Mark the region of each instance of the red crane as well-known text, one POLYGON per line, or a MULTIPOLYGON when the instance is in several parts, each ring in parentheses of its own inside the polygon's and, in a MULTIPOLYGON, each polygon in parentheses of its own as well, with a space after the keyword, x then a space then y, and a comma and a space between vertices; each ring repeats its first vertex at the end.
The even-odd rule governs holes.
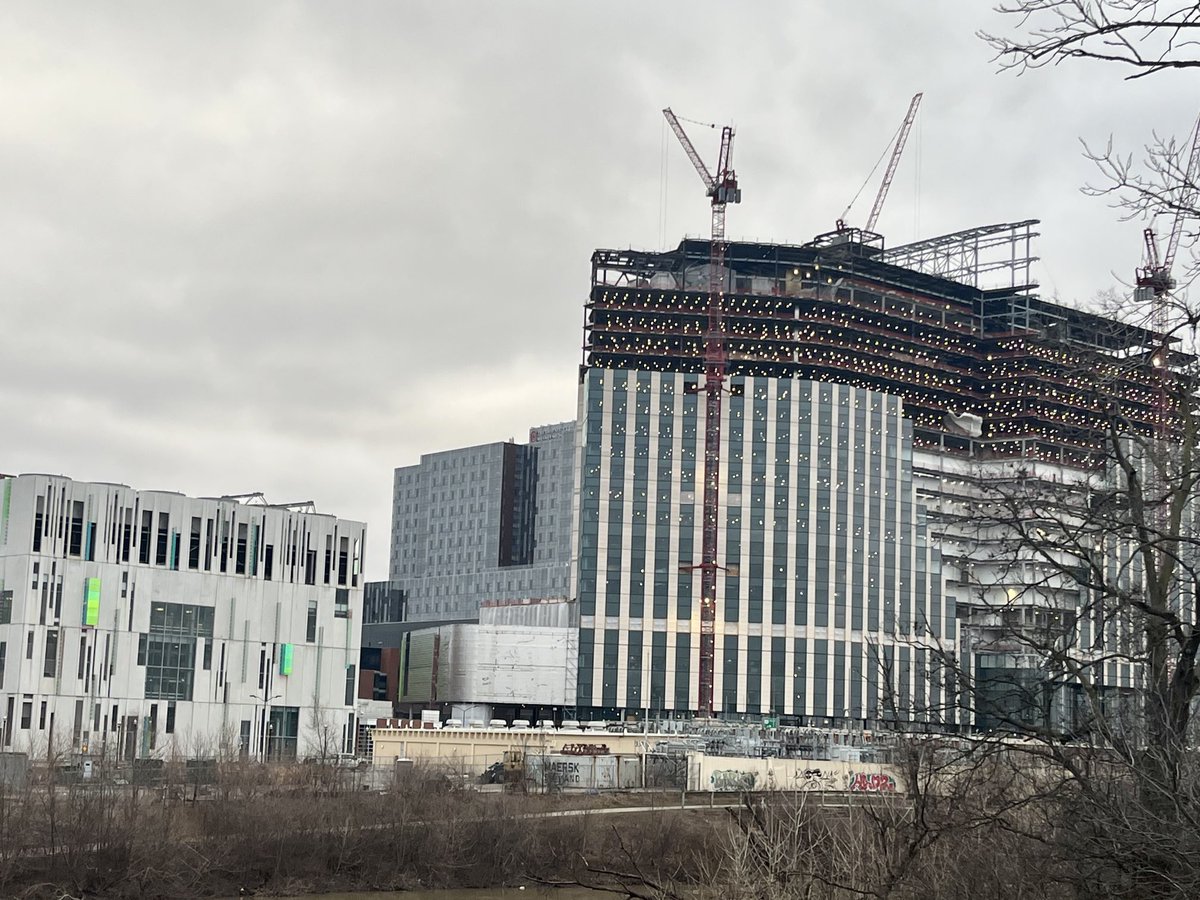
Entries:
POLYGON ((712 209, 707 316, 707 325, 704 338, 705 392, 705 456, 701 564, 680 566, 687 571, 701 570, 700 635, 700 663, 697 710, 700 718, 711 717, 713 709, 715 654, 716 588, 717 582, 717 543, 719 515, 720 441, 726 359, 723 325, 725 234, 726 204, 740 202, 741 194, 732 165, 733 127, 722 127, 719 156, 715 173, 710 173, 674 113, 668 107, 663 113, 704 184, 712 209))

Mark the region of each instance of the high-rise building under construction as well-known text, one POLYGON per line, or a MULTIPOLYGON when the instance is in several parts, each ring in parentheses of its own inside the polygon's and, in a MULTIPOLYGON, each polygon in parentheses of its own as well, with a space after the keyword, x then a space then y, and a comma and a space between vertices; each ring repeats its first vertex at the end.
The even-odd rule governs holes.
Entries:
MULTIPOLYGON (((981 684, 1023 666, 1009 648, 976 640, 997 598, 1011 608, 1013 595, 987 555, 961 543, 961 506, 971 500, 968 475, 1021 460, 1031 465, 1086 468, 1100 453, 1109 404, 1118 401, 1130 426, 1149 433, 1158 415, 1150 357, 1158 340, 1148 331, 1040 299, 1030 276, 1033 220, 966 232, 885 251, 878 235, 844 228, 801 246, 730 243, 720 275, 729 397, 724 406, 714 711, 858 721, 897 717, 946 723, 956 719, 953 678, 938 665, 948 654, 971 659, 981 684)), ((665 254, 603 249, 594 253, 580 392, 579 538, 575 558, 580 620, 578 704, 603 709, 695 710, 695 673, 699 670, 693 566, 698 553, 697 436, 705 430, 697 383, 704 373, 704 320, 711 291, 708 241, 688 240, 665 254)), ((1021 601, 1060 605, 1025 585, 1021 601)))
MULTIPOLYGON (((945 727, 962 721, 959 678, 968 671, 976 690, 1038 678, 1037 661, 999 633, 997 621, 1061 614, 1079 586, 1034 575, 965 535, 978 479, 1020 468, 1052 478, 1089 469, 1103 453, 1103 432, 1116 402, 1128 428, 1151 434, 1161 414, 1152 362, 1162 340, 1147 330, 1044 300, 1031 279, 1034 220, 981 228, 890 249, 873 233, 843 228, 801 246, 730 242, 715 269, 708 240, 687 240, 668 252, 599 249, 593 255, 580 373, 568 598, 570 637, 560 645, 567 659, 552 701, 515 694, 506 701, 513 709, 560 704, 579 717, 689 715, 704 707, 698 680, 705 665, 713 680, 712 712, 720 717, 777 716, 833 725, 901 720, 945 727), (716 610, 712 659, 701 660, 700 581, 705 423, 705 344, 713 294, 720 295, 727 395, 721 407, 716 610)), ((448 695, 447 680, 430 671, 441 701, 478 699, 448 695)), ((1129 672, 1121 667, 1112 683, 1128 683, 1129 672)))

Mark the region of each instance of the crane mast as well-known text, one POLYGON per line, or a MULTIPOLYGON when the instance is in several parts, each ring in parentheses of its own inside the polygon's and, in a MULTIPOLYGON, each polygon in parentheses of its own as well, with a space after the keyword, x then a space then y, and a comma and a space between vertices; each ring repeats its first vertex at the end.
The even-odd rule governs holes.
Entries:
POLYGON ((865 227, 866 231, 873 233, 888 193, 923 96, 923 92, 918 92, 913 97, 897 138, 893 151, 865 227))
POLYGON ((705 441, 701 563, 680 566, 687 571, 701 570, 699 682, 697 708, 699 718, 709 718, 713 713, 717 571, 721 568, 717 563, 721 450, 721 425, 726 362, 723 322, 726 207, 728 203, 740 203, 741 194, 732 164, 734 129, 728 125, 722 128, 719 156, 715 173, 710 173, 674 113, 668 107, 663 113, 705 186, 712 210, 706 331, 704 335, 705 397, 705 441))

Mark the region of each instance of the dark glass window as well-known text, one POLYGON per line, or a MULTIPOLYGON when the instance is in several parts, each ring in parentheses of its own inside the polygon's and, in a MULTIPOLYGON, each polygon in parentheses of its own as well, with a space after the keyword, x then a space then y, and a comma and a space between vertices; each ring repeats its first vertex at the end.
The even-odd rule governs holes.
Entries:
POLYGON ((69 524, 68 539, 68 554, 72 556, 78 556, 82 555, 83 531, 83 517, 84 505, 82 501, 73 501, 69 524))
POLYGON ((152 511, 146 510, 142 512, 142 519, 139 534, 139 563, 144 564, 149 564, 151 557, 151 541, 153 525, 153 515, 152 511))
POLYGON ((133 510, 130 508, 125 508, 122 515, 121 538, 121 562, 129 562, 132 541, 133 521, 133 510))
POLYGON ((247 535, 248 529, 246 524, 242 523, 237 526, 237 533, 235 553, 235 574, 245 574, 246 570, 248 539, 247 535))
POLYGON ((45 654, 44 659, 43 673, 44 677, 54 677, 57 673, 59 631, 52 629, 46 632, 45 654))
POLYGON ((317 637, 317 624, 318 608, 316 600, 309 600, 307 615, 306 640, 311 643, 316 641, 317 637))
POLYGON ((36 509, 34 519, 34 525, 32 539, 32 551, 36 553, 41 551, 42 539, 45 526, 44 499, 41 495, 36 498, 36 509))
POLYGON ((156 545, 155 564, 165 566, 168 564, 169 513, 159 513, 156 540, 156 545))
POLYGON ((199 569, 200 563, 201 537, 201 517, 192 517, 190 530, 189 541, 188 569, 199 569))

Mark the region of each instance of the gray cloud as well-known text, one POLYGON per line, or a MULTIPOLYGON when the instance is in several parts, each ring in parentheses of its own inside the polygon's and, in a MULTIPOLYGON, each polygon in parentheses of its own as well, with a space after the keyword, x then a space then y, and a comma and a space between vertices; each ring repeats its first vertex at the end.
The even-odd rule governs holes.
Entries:
MULTIPOLYGON (((1137 264, 1140 224, 1118 222, 1102 202, 1078 194, 1091 172, 1079 153, 1078 137, 1136 148, 1152 130, 1182 133, 1195 113, 1184 76, 1128 84, 1104 67, 1066 67, 1020 78, 997 76, 974 30, 997 25, 986 5, 937 0, 920 3, 630 3, 538 3, 8 4, 0 14, 0 344, 3 471, 47 471, 201 494, 261 489, 280 500, 316 499, 321 509, 371 523, 369 577, 385 575, 391 468, 443 447, 522 436, 527 426, 573 417, 590 251, 599 246, 659 246, 708 229, 708 213, 699 183, 658 114, 665 104, 692 118, 736 122, 744 203, 730 212, 731 236, 801 242, 830 227, 877 159, 916 89, 927 97, 880 225, 893 243, 999 220, 1041 217, 1042 282, 1065 300, 1085 300, 1137 264)), ((849 217, 861 223, 876 189, 875 177, 849 217)), ((702 154, 715 154, 715 133, 694 129, 702 154)))

